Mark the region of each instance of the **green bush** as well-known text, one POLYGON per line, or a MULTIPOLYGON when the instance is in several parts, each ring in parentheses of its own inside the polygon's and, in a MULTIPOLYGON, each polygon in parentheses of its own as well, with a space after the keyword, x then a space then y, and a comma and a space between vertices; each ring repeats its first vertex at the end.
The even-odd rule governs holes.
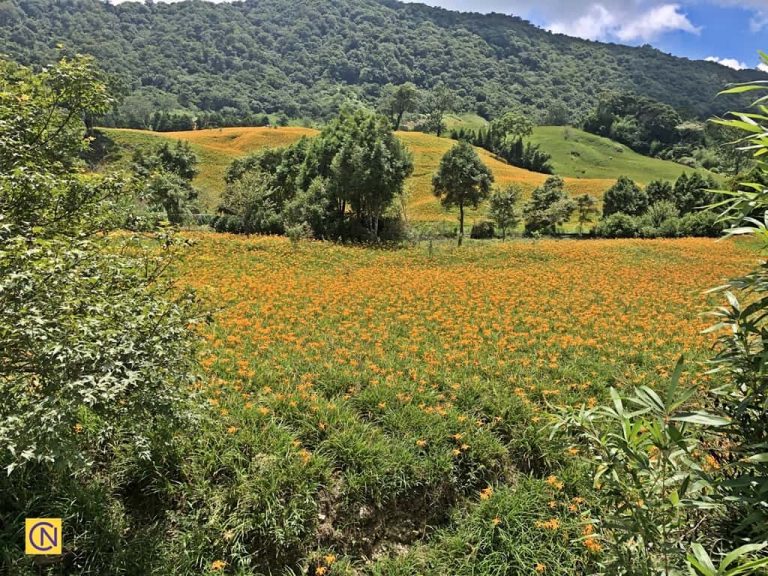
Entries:
POLYGON ((487 239, 491 239, 495 238, 495 227, 493 222, 483 221, 473 225, 471 230, 470 237, 473 239, 478 239, 482 240, 487 239))
POLYGON ((594 231, 595 236, 606 238, 634 238, 638 236, 639 232, 638 220, 626 214, 619 212, 602 219, 597 225, 594 231))

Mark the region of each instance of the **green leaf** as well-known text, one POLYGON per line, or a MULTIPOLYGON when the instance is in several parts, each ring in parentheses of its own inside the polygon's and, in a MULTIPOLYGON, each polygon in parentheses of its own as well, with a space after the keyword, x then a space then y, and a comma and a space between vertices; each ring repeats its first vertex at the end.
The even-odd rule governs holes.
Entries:
POLYGON ((721 571, 727 568, 736 561, 746 556, 750 555, 763 549, 767 546, 764 542, 763 544, 751 544, 743 546, 727 554, 721 563, 720 567, 721 571))
POLYGON ((728 425, 731 421, 726 418, 715 416, 705 412, 692 412, 671 418, 672 421, 696 424, 713 427, 720 427, 728 425))

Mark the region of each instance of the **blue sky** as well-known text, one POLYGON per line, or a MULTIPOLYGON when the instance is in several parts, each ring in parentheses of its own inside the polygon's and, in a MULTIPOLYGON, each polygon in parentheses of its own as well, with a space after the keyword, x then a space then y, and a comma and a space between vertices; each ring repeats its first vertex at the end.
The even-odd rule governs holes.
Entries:
POLYGON ((546 29, 589 39, 636 45, 648 43, 666 52, 695 59, 714 59, 734 68, 755 68, 759 63, 758 49, 768 52, 768 0, 419 0, 425 3, 454 10, 488 12, 493 11, 521 16, 546 29))

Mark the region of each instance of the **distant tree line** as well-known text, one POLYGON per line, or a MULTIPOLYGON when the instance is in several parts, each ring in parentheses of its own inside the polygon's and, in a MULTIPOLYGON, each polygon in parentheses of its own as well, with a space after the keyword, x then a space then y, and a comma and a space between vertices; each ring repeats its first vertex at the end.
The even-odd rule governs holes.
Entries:
MULTIPOLYGON (((517 105, 532 114, 551 109, 555 124, 563 120, 563 109, 571 111, 568 121, 577 123, 596 106, 596 96, 607 90, 633 93, 673 106, 685 119, 706 117, 736 108, 739 99, 698 98, 699 94, 715 94, 728 84, 764 78, 758 71, 737 71, 715 64, 672 57, 648 46, 638 48, 597 43, 550 33, 511 16, 456 13, 411 3, 328 0, 296 3, 286 0, 222 3, 196 2, 127 2, 116 4, 94 0, 7 0, 0 9, 0 43, 6 56, 24 64, 44 65, 59 59, 59 42, 68 52, 93 54, 125 97, 110 116, 117 125, 129 125, 155 112, 220 113, 226 121, 274 114, 323 122, 335 116, 347 101, 374 105, 381 99, 385 86, 411 83, 421 90, 432 91, 442 83, 454 93, 456 110, 477 113, 488 120, 517 105)), ((439 116, 439 101, 432 109, 439 116)))
POLYGON ((685 120, 677 110, 671 106, 644 96, 629 93, 609 92, 601 96, 597 105, 584 119, 582 126, 585 131, 617 141, 640 153, 685 164, 693 168, 703 168, 719 172, 737 174, 751 166, 750 154, 732 145, 738 137, 734 130, 714 123, 706 123, 691 119, 685 120))

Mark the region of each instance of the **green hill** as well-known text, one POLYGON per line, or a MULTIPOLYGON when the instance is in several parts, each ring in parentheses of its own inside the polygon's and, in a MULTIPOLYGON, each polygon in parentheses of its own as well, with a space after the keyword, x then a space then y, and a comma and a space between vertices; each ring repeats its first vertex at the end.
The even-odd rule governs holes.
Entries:
POLYGON ((686 166, 673 162, 647 157, 635 152, 623 144, 570 127, 536 127, 530 140, 552 156, 551 162, 557 175, 575 178, 598 179, 616 179, 621 176, 627 176, 639 183, 646 184, 655 179, 674 180, 684 173, 696 171, 686 166))
POLYGON ((740 107, 741 99, 713 98, 726 84, 768 77, 755 70, 736 71, 714 63, 674 57, 647 46, 639 48, 593 42, 551 33, 514 16, 460 13, 418 4, 383 0, 267 0, 216 3, 199 1, 110 3, 99 0, 5 0, 0 3, 0 44, 3 54, 24 64, 41 64, 59 58, 61 44, 69 51, 94 55, 128 95, 117 116, 125 125, 141 129, 155 111, 209 112, 242 124, 268 113, 325 120, 351 99, 375 105, 385 84, 411 81, 424 90, 444 81, 458 96, 458 110, 488 118, 519 104, 537 118, 553 104, 564 106, 577 117, 593 108, 600 93, 611 90, 644 95, 701 118, 740 107))

